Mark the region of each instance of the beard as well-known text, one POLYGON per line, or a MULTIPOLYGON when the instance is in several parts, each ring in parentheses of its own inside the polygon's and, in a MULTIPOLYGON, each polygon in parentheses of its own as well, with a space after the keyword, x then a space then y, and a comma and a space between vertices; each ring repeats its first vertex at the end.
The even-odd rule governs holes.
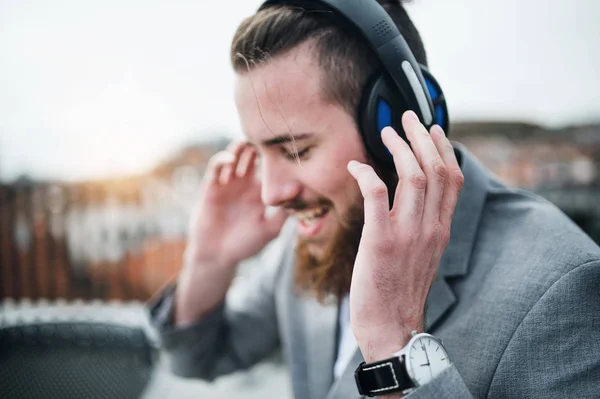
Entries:
POLYGON ((350 288, 353 267, 361 237, 364 220, 363 202, 361 197, 351 205, 344 218, 339 223, 336 231, 319 255, 314 254, 310 249, 311 243, 305 239, 299 239, 296 254, 296 267, 295 280, 297 288, 306 293, 314 294, 319 302, 325 303, 327 298, 340 299, 348 293, 350 288))
MULTIPOLYGON (((357 197, 351 203, 344 215, 338 217, 338 225, 335 232, 329 240, 323 244, 323 250, 316 254, 310 250, 311 244, 309 239, 299 238, 296 253, 295 285, 299 293, 315 296, 318 301, 323 304, 332 301, 339 301, 349 293, 352 279, 352 274, 362 234, 364 223, 364 201, 360 191, 357 197)), ((390 206, 392 206, 398 179, 395 170, 379 167, 370 162, 377 174, 387 186, 390 206)), ((332 203, 323 199, 320 203, 332 203)))

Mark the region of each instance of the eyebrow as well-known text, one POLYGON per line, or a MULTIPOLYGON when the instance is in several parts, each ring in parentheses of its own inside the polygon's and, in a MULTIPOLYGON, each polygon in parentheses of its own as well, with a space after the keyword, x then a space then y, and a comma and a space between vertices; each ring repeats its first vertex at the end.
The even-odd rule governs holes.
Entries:
POLYGON ((305 134, 290 135, 292 134, 281 135, 261 142, 261 145, 268 147, 284 144, 291 142, 304 140, 312 137, 314 135, 309 133, 303 133, 305 134))

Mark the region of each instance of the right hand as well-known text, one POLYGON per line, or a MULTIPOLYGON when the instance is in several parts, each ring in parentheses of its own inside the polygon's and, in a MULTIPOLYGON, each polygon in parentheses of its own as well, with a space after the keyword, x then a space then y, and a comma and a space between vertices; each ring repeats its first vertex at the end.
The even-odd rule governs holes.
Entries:
POLYGON ((239 262, 256 254, 278 235, 287 217, 286 213, 281 209, 277 209, 274 213, 267 217, 265 213, 266 209, 261 200, 261 186, 256 174, 256 149, 246 143, 234 142, 227 149, 216 154, 210 159, 202 185, 201 195, 191 222, 187 253, 188 261, 196 264, 201 263, 215 264, 224 267, 235 267, 239 262))
POLYGON ((183 270, 179 276, 175 301, 175 325, 181 326, 191 324, 202 318, 223 301, 236 271, 236 267, 239 262, 256 254, 278 235, 287 217, 286 213, 280 208, 268 218, 265 214, 266 208, 261 201, 261 188, 255 172, 256 150, 247 144, 239 143, 232 143, 227 150, 217 153, 210 159, 202 184, 200 197, 192 217, 183 270))

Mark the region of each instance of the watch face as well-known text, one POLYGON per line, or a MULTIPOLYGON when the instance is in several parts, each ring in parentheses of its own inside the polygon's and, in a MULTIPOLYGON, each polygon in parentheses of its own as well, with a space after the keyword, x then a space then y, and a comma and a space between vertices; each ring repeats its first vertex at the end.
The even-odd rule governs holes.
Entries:
POLYGON ((423 385, 427 383, 444 370, 451 364, 447 353, 439 340, 427 334, 420 334, 414 337, 406 354, 406 360, 408 375, 419 385, 423 385))

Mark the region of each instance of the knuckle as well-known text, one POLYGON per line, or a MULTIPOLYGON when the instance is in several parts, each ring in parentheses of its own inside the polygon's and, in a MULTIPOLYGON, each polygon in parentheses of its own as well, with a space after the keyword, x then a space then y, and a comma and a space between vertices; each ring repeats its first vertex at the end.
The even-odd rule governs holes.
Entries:
POLYGON ((427 185, 427 179, 424 173, 420 171, 419 172, 413 173, 410 177, 409 179, 411 186, 418 190, 425 190, 425 189, 427 185))
POLYGON ((450 215, 450 217, 452 217, 452 213, 454 210, 454 205, 446 201, 445 200, 442 204, 441 210, 446 214, 450 215))
POLYGON ((388 191, 386 186, 382 181, 378 181, 373 183, 371 188, 370 189, 370 196, 377 200, 386 199, 388 195, 388 191))
POLYGON ((446 166, 442 160, 442 159, 438 157, 432 162, 431 167, 432 170, 435 177, 439 180, 443 181, 445 178, 447 174, 447 170, 446 166))
POLYGON ((441 229, 439 223, 435 223, 431 225, 430 225, 426 231, 425 234, 425 238, 428 242, 432 243, 436 243, 439 242, 440 238, 441 229))
POLYGON ((448 230, 444 230, 440 235, 440 244, 441 244, 443 248, 445 248, 449 245, 450 239, 450 233, 448 230))
POLYGON ((458 167, 451 172, 450 177, 451 183, 454 187, 460 191, 463 188, 464 184, 464 176, 462 172, 458 167))
POLYGON ((393 251, 396 245, 396 243, 392 240, 388 238, 384 238, 384 239, 378 241, 377 244, 378 250, 382 251, 383 252, 388 253, 393 251))
POLYGON ((403 248, 409 248, 413 246, 415 241, 414 237, 416 236, 412 233, 413 232, 407 231, 405 233, 401 235, 398 239, 398 244, 403 248))

